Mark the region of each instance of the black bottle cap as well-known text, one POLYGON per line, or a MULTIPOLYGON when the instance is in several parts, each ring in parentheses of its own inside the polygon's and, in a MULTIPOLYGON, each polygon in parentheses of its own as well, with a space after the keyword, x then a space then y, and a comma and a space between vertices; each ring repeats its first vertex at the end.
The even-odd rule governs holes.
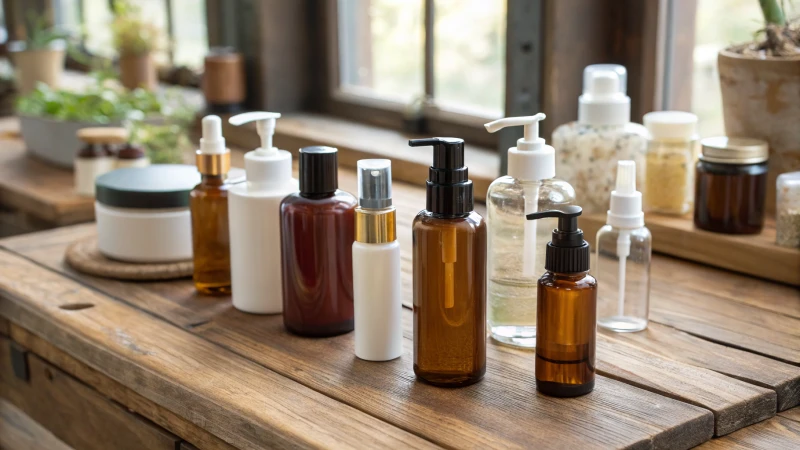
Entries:
POLYGON ((548 217, 558 217, 558 228, 552 231, 552 239, 547 245, 546 253, 545 268, 549 271, 557 273, 569 273, 584 272, 589 270, 589 245, 583 238, 583 232, 578 227, 578 217, 583 212, 579 206, 567 206, 560 210, 549 210, 528 214, 526 219, 531 220, 548 217))
POLYGON ((434 150, 433 164, 429 169, 429 175, 427 185, 426 209, 437 214, 452 216, 458 216, 466 214, 472 211, 474 202, 472 181, 468 180, 468 169, 464 164, 464 140, 457 138, 438 137, 422 139, 409 140, 409 146, 415 147, 422 146, 433 146, 434 150))
POLYGON ((313 146, 301 148, 299 152, 299 187, 301 195, 316 195, 333 193, 338 189, 338 181, 337 158, 338 152, 337 148, 322 146, 313 146))

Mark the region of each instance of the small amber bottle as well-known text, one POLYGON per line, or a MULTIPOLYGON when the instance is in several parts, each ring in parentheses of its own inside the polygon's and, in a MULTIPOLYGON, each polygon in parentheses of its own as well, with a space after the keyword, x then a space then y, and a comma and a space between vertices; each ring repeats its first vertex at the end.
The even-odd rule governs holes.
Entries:
POLYGON ((221 134, 221 119, 217 116, 205 116, 202 121, 203 137, 196 155, 196 163, 202 178, 200 183, 190 192, 190 204, 192 227, 194 270, 193 279, 197 292, 210 295, 225 295, 231 293, 231 281, 228 213, 228 186, 224 180, 230 166, 230 152, 225 147, 225 141, 221 134))
POLYGON ((528 220, 557 216, 559 222, 546 249, 546 271, 538 282, 537 335, 535 373, 537 390, 544 394, 559 397, 572 397, 587 394, 593 390, 595 375, 597 281, 587 273, 589 269, 589 245, 583 238, 583 232, 578 228, 577 217, 582 213, 579 206, 566 206, 562 210, 538 212, 526 215, 528 220))
POLYGON ((486 254, 487 232, 484 219, 473 210, 473 187, 464 164, 464 140, 452 138, 434 138, 409 141, 410 146, 434 146, 434 162, 429 171, 426 208, 417 215, 413 222, 414 370, 416 376, 434 385, 447 386, 461 386, 474 383, 482 379, 486 370, 486 254))

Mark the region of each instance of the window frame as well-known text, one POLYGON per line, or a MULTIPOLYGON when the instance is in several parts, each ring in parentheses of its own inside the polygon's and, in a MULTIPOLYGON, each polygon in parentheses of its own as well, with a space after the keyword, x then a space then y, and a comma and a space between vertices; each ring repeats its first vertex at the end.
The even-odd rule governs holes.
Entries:
MULTIPOLYGON (((324 46, 323 51, 326 56, 322 101, 319 106, 323 112, 357 121, 387 128, 398 129, 416 134, 415 128, 405 125, 405 104, 387 99, 358 93, 356 89, 342 89, 340 81, 340 64, 338 14, 338 1, 325 1, 323 10, 324 46)), ((498 141, 497 136, 487 133, 482 125, 498 118, 488 115, 475 114, 439 107, 435 103, 425 102, 421 112, 425 129, 424 134, 461 137, 468 143, 494 148, 498 141)), ((425 33, 424 52, 424 83, 426 96, 435 98, 433 83, 433 40, 432 36, 433 22, 433 0, 423 0, 425 33)))

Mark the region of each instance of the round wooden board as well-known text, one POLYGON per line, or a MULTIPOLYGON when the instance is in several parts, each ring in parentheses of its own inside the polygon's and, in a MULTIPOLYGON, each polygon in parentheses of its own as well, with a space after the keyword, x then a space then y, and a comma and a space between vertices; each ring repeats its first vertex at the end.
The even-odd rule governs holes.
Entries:
POLYGON ((70 266, 78 271, 89 275, 122 280, 148 281, 167 280, 191 277, 193 273, 193 261, 183 261, 164 263, 132 263, 111 259, 101 254, 98 248, 96 235, 73 242, 66 250, 65 259, 70 266))

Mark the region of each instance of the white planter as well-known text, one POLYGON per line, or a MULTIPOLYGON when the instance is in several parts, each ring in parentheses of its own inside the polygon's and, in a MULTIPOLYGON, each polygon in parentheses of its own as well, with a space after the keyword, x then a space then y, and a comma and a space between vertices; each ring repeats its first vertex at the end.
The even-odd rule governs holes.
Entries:
POLYGON ((89 127, 120 126, 120 123, 102 124, 68 121, 62 121, 49 118, 36 117, 20 115, 20 130, 27 149, 34 155, 43 160, 71 170, 75 156, 84 144, 77 138, 76 134, 79 129, 89 127))

